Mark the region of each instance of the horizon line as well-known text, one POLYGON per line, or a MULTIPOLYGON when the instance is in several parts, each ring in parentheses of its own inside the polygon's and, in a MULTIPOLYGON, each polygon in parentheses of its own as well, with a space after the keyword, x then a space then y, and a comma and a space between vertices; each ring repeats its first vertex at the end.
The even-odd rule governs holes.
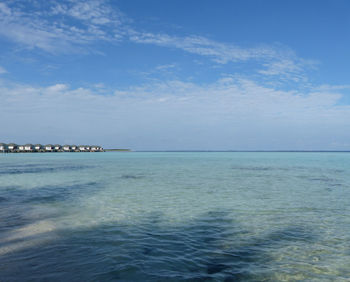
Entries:
POLYGON ((131 149, 132 152, 345 152, 350 152, 350 150, 133 150, 131 149))

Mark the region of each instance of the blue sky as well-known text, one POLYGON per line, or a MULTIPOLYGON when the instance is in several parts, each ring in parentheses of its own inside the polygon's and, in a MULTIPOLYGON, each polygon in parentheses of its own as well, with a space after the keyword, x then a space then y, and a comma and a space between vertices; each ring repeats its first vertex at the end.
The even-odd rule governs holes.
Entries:
POLYGON ((0 136, 1 142, 32 143, 95 143, 111 148, 120 147, 144 150, 350 150, 350 85, 348 77, 350 65, 349 13, 350 5, 349 1, 245 1, 137 0, 47 1, 16 1, 0 1, 0 118, 2 122, 0 136))

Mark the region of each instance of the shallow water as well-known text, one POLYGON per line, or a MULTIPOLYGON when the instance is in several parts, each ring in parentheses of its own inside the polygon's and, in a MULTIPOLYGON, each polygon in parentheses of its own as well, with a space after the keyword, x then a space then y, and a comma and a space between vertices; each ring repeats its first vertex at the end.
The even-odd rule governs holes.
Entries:
POLYGON ((240 153, 236 152, 204 153, 62 153, 40 154, 0 154, 0 281, 23 281, 27 280, 52 281, 90 281, 119 280, 146 281, 153 280, 262 281, 285 281, 306 280, 311 281, 350 280, 350 153, 240 153))

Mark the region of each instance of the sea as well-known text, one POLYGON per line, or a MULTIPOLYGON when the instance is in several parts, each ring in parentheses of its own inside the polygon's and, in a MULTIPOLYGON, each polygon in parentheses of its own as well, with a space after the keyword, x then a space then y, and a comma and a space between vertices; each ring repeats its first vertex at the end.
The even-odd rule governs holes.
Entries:
POLYGON ((341 152, 105 152, 101 153, 54 153, 0 154, 0 281, 350 281, 350 153, 341 152))

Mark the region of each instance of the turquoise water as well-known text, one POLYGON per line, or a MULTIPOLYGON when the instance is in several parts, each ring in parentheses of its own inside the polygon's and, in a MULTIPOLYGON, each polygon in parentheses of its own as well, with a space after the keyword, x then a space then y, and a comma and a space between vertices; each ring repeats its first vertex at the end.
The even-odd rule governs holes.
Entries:
POLYGON ((316 281, 350 281, 350 153, 245 153, 241 152, 199 153, 61 153, 39 154, 0 154, 0 281, 24 281, 28 280, 51 281, 104 281, 108 280, 149 281, 178 280, 197 281, 295 281, 299 280, 316 281))

